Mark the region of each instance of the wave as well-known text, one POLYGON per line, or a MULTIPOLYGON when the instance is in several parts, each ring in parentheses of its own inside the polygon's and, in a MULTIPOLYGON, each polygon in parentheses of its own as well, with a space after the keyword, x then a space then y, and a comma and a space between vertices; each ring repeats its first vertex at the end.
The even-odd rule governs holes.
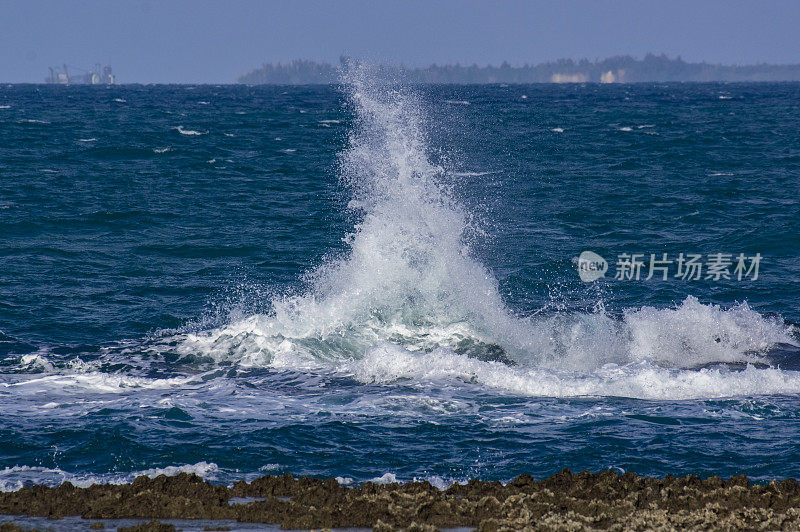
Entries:
POLYGON ((85 488, 97 484, 123 484, 130 483, 138 476, 156 477, 160 475, 173 476, 183 473, 195 474, 207 480, 216 480, 219 468, 215 463, 199 462, 200 463, 175 466, 169 466, 162 468, 154 468, 122 474, 107 474, 73 473, 57 468, 50 468, 34 466, 17 466, 0 469, 0 492, 16 491, 28 485, 45 485, 53 487, 59 486, 65 482, 69 482, 78 487, 85 488))
MULTIPOLYGON (((773 351, 799 347, 795 330, 778 316, 764 316, 743 302, 727 307, 705 303, 691 296, 669 308, 640 307, 611 314, 599 304, 595 312, 565 311, 523 317, 510 310, 503 300, 497 279, 473 254, 470 242, 483 232, 471 226, 472 215, 452 196, 453 180, 482 173, 452 173, 429 157, 425 107, 412 91, 374 81, 366 67, 354 67, 347 75, 348 104, 354 115, 347 146, 337 159, 341 183, 350 193, 349 209, 357 223, 345 238, 346 252, 328 259, 304 276, 302 288, 272 296, 266 313, 234 315, 217 327, 166 332, 134 348, 147 353, 160 352, 203 363, 329 375, 385 385, 411 380, 473 385, 505 393, 541 396, 609 395, 656 399, 800 393, 800 372, 777 367, 773 351)), ((103 372, 103 368, 136 366, 136 356, 125 347, 104 349, 102 362, 66 364, 49 359, 46 353, 25 354, 18 359, 19 380, 0 385, 24 394, 40 389, 95 393, 194 386, 193 376, 162 379, 103 372)), ((199 133, 178 127, 182 134, 199 133)), ((158 154, 170 148, 154 148, 158 154)))
POLYGON ((349 207, 360 220, 345 240, 349 250, 342 256, 329 260, 305 276, 306 289, 272 298, 270 312, 235 319, 218 328, 181 335, 176 349, 183 355, 210 357, 219 362, 302 371, 340 371, 364 382, 391 382, 404 379, 468 380, 493 388, 531 395, 619 395, 648 398, 712 397, 764 393, 800 393, 800 374, 776 369, 749 368, 745 371, 703 367, 712 364, 768 364, 767 353, 777 345, 798 345, 792 328, 778 318, 764 317, 744 303, 727 308, 703 303, 691 296, 673 308, 632 308, 615 317, 606 312, 562 312, 546 317, 525 318, 515 315, 503 302, 496 278, 473 256, 468 242, 471 231, 469 213, 451 197, 446 179, 453 176, 429 159, 423 106, 414 94, 400 88, 373 82, 363 66, 348 73, 349 100, 356 117, 347 148, 339 157, 340 180, 351 192, 349 207))
POLYGON ((199 136, 208 134, 208 131, 188 130, 183 128, 183 126, 178 126, 175 128, 180 134, 190 136, 199 136))

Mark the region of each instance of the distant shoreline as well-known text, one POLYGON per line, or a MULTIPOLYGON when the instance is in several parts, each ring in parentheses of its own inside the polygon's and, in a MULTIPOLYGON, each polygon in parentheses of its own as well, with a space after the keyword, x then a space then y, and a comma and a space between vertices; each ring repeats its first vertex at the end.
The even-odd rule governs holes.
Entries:
MULTIPOLYGON (((649 54, 642 59, 637 59, 630 56, 618 56, 601 60, 561 60, 532 65, 513 66, 505 62, 499 66, 457 65, 434 65, 412 68, 384 65, 375 67, 377 71, 408 83, 431 84, 465 84, 598 83, 702 82, 783 82, 800 81, 800 64, 775 65, 767 64, 743 65, 727 65, 685 62, 680 57, 672 59, 664 55, 649 54)), ((238 83, 254 85, 262 84, 279 85, 334 84, 340 82, 340 74, 347 59, 343 58, 340 65, 306 60, 296 60, 288 63, 266 64, 237 78, 238 83)))
MULTIPOLYGON (((140 477, 128 485, 95 485, 82 489, 66 483, 55 489, 43 486, 26 487, 14 492, 0 493, 0 525, 22 515, 59 519, 78 515, 87 520, 130 519, 200 519, 220 521, 276 524, 285 529, 306 529, 328 527, 374 527, 373 530, 390 531, 399 527, 426 530, 455 527, 476 527, 480 531, 514 530, 529 527, 540 529, 670 529, 681 528, 726 529, 783 529, 800 527, 800 483, 792 479, 752 486, 744 475, 724 480, 716 476, 703 480, 696 476, 651 478, 630 473, 620 474, 612 471, 572 473, 566 470, 539 482, 524 474, 507 483, 475 480, 440 490, 426 482, 376 484, 369 482, 357 487, 344 487, 336 479, 296 478, 290 475, 261 477, 248 483, 240 481, 230 487, 213 485, 197 476, 183 473, 176 476, 140 477)), ((154 524, 144 530, 167 530, 154 524)))
MULTIPOLYGON (((154 87, 231 87, 254 86, 293 87, 325 87, 345 84, 338 81, 329 83, 242 83, 238 82, 220 83, 140 83, 136 82, 122 83, 115 83, 113 87, 141 88, 154 87)), ((796 80, 760 81, 643 81, 618 83, 614 85, 756 85, 779 84, 800 84, 800 79, 796 80)), ((453 82, 427 82, 413 81, 404 83, 410 86, 533 86, 568 85, 601 85, 601 83, 591 81, 576 83, 526 82, 459 83, 453 82)), ((77 88, 84 90, 105 90, 113 85, 61 85, 38 82, 0 82, 0 90, 2 86, 11 87, 53 87, 57 90, 73 90, 77 88)))

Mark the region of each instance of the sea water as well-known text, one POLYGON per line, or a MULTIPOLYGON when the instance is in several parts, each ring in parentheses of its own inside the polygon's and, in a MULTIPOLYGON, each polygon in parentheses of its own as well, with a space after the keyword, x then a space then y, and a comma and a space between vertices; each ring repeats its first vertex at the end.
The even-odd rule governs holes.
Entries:
POLYGON ((125 482, 137 476, 188 471, 222 484, 272 473, 334 477, 344 484, 427 479, 439 487, 473 478, 506 480, 524 472, 540 478, 562 469, 631 471, 641 474, 748 475, 761 481, 800 475, 800 338, 795 323, 800 320, 800 84, 715 84, 403 86, 355 69, 337 86, 2 86, 0 95, 0 490, 31 484, 125 482), (680 277, 676 259, 696 254, 707 264, 716 253, 731 257, 727 276, 680 277), (578 257, 588 250, 606 262, 606 274, 592 281, 581 280, 578 257), (642 259, 641 275, 624 276, 624 257, 636 254, 642 259), (665 254, 670 267, 647 278, 650 260, 665 254), (740 253, 751 271, 734 270, 740 253))

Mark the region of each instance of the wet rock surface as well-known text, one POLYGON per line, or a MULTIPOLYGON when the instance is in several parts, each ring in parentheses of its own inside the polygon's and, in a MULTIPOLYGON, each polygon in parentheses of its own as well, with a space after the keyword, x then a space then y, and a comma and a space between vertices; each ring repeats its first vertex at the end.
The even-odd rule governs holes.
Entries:
MULTIPOLYGON (((286 529, 314 529, 332 527, 362 527, 385 531, 400 529, 423 530, 452 527, 469 527, 484 532, 507 530, 661 530, 684 529, 723 530, 795 530, 800 528, 800 483, 792 479, 761 485, 751 485, 746 477, 701 479, 697 476, 653 478, 610 472, 573 474, 566 470, 539 482, 524 474, 507 484, 476 480, 441 491, 426 482, 380 485, 369 483, 351 488, 340 486, 335 479, 296 478, 290 475, 261 477, 249 483, 239 481, 231 487, 216 486, 186 473, 172 477, 140 478, 127 485, 97 485, 82 489, 66 483, 57 488, 35 486, 0 494, 0 515, 25 515, 55 518, 78 515, 86 519, 144 518, 151 519, 229 519, 241 522, 277 524, 286 529), (246 497, 264 499, 246 503, 229 504, 230 499, 246 497)), ((0 524, 1 532, 17 532, 14 528, 0 524)), ((143 531, 163 528, 136 528, 143 531)))
POLYGON ((4 522, 0 519, 0 532, 24 532, 24 530, 12 522, 4 522))
POLYGON ((175 532, 176 528, 172 525, 162 523, 156 520, 151 520, 150 522, 132 526, 130 527, 122 527, 118 528, 118 532, 175 532))

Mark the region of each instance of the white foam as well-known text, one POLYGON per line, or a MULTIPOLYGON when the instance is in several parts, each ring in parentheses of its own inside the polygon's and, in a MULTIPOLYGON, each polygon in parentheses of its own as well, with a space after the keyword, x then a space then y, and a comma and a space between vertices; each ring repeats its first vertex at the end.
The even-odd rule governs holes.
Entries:
POLYGON ((461 172, 453 172, 452 175, 456 177, 479 177, 499 173, 496 171, 463 171, 461 172))
POLYGON ((445 100, 445 103, 453 105, 463 105, 465 106, 470 105, 470 102, 465 100, 445 100))
POLYGON ((119 103, 126 103, 126 100, 121 98, 114 98, 113 101, 119 103))
POLYGON ((564 129, 562 128, 552 128, 551 131, 557 133, 563 133, 564 131, 564 129))
POLYGON ((453 483, 446 480, 439 476, 433 475, 427 477, 414 479, 415 482, 420 481, 428 481, 432 486, 441 491, 447 490, 453 483))
POLYGON ((131 474, 134 478, 138 476, 156 477, 160 475, 171 476, 175 476, 181 473, 195 474, 207 480, 213 480, 218 472, 220 468, 214 463, 202 461, 191 465, 169 466, 162 468, 153 468, 132 473, 131 474))
POLYGON ((207 480, 216 480, 219 469, 216 464, 203 461, 198 463, 150 469, 123 474, 91 474, 67 472, 61 469, 30 466, 18 466, 10 467, 0 470, 0 492, 16 491, 27 485, 41 484, 53 487, 58 486, 65 482, 69 482, 78 487, 86 488, 94 484, 123 484, 131 482, 138 476, 156 477, 160 475, 173 476, 183 473, 195 474, 207 480))
POLYGON ((361 69, 350 73, 349 95, 356 117, 347 148, 339 157, 341 180, 352 192, 349 207, 360 221, 345 239, 347 253, 327 261, 306 275, 306 289, 272 298, 270 313, 235 318, 219 328, 185 334, 177 339, 179 354, 201 354, 221 361, 307 372, 343 372, 365 382, 394 383, 397 379, 467 381, 513 393, 532 395, 619 395, 648 398, 719 397, 729 395, 800 392, 800 379, 795 372, 749 368, 744 373, 696 368, 714 362, 748 363, 762 361, 763 353, 778 343, 798 344, 782 320, 765 318, 744 303, 727 308, 703 303, 692 296, 673 308, 633 308, 616 317, 600 309, 596 312, 561 312, 544 317, 522 318, 507 309, 494 276, 474 258, 468 244, 471 217, 449 194, 448 173, 428 158, 424 108, 414 95, 394 87, 372 83, 361 69), (515 366, 482 361, 462 355, 465 345, 476 353, 501 351, 515 366))
POLYGON ((35 368, 47 371, 51 371, 55 368, 46 357, 39 354, 28 354, 22 356, 20 360, 20 365, 29 369, 35 368))
POLYGON ((95 142, 98 140, 95 138, 87 138, 85 139, 78 139, 79 142, 84 142, 88 143, 91 142, 95 142))
POLYGON ((52 364, 40 355, 24 355, 22 364, 37 366, 49 373, 38 376, 27 376, 22 380, 0 383, 2 387, 14 388, 16 394, 39 394, 44 392, 58 394, 89 393, 106 393, 110 394, 127 393, 135 389, 161 389, 180 388, 196 382, 198 377, 147 378, 120 374, 112 374, 95 371, 80 373, 80 368, 70 367, 69 372, 59 373, 54 373, 55 369, 52 364), (29 359, 24 357, 34 357, 29 359))
POLYGON ((0 109, 9 109, 13 106, 9 105, 0 105, 0 109))
POLYGON ((175 128, 180 134, 190 136, 197 136, 204 135, 208 134, 208 131, 188 130, 183 128, 183 126, 178 126, 175 128))
POLYGON ((395 473, 386 473, 380 477, 374 478, 369 481, 376 484, 387 484, 394 483, 398 482, 395 473))
POLYGON ((172 150, 172 148, 168 146, 167 147, 161 148, 155 148, 153 149, 154 153, 160 154, 168 152, 172 150))
POLYGON ((562 371, 534 367, 508 366, 499 362, 484 362, 441 348, 429 353, 413 352, 392 344, 383 344, 370 349, 365 357, 350 364, 350 374, 361 382, 387 384, 408 380, 456 385, 460 382, 491 388, 501 392, 530 396, 558 397, 601 396, 675 400, 800 393, 800 372, 783 371, 778 369, 757 369, 750 366, 740 372, 723 369, 707 369, 693 370, 664 368, 651 362, 643 362, 621 365, 610 363, 588 372, 562 371))

